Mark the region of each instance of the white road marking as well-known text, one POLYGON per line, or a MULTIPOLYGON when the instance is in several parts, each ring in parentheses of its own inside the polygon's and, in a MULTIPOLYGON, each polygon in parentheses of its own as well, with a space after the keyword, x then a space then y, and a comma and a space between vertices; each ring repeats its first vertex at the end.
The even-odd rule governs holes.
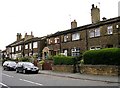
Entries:
POLYGON ((0 82, 1 85, 6 87, 9 88, 11 88, 6 85, 0 82))
POLYGON ((3 73, 1 74, 4 75, 8 77, 13 77, 15 76, 11 76, 3 73))
POLYGON ((27 80, 23 79, 18 79, 26 82, 28 82, 34 84, 41 86, 43 86, 43 84, 38 83, 27 80))

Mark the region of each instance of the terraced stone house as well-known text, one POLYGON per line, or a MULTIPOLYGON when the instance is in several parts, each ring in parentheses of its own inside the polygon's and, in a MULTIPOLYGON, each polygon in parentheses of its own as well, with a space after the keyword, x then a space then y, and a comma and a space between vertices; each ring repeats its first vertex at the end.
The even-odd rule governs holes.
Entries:
POLYGON ((112 19, 106 19, 104 16, 102 21, 100 21, 100 10, 97 6, 95 7, 93 3, 91 11, 91 19, 92 23, 90 24, 78 27, 77 28, 77 23, 75 19, 72 23, 71 21, 71 29, 70 29, 63 31, 57 32, 54 34, 47 36, 47 45, 43 50, 43 57, 44 59, 51 55, 55 55, 61 53, 62 53, 67 56, 79 56, 81 52, 82 53, 87 50, 95 50, 104 48, 108 48, 115 47, 120 48, 120 17, 110 18, 112 19))
POLYGON ((31 31, 31 35, 29 35, 26 33, 23 39, 21 33, 17 33, 17 40, 16 41, 12 43, 7 46, 6 47, 6 52, 8 57, 12 58, 16 59, 15 58, 19 57, 30 56, 34 55, 38 55, 39 58, 43 56, 42 55, 41 53, 43 48, 45 44, 45 39, 46 41, 45 37, 34 37, 32 33, 31 31))
POLYGON ((32 33, 30 34, 32 35, 25 34, 24 38, 22 38, 22 36, 19 32, 17 35, 17 40, 7 46, 6 47, 6 51, 7 55, 11 58, 15 58, 21 56, 29 56, 33 55, 38 54, 39 57, 42 57, 42 59, 45 59, 49 57, 49 56, 53 56, 58 54, 61 53, 67 56, 78 56, 82 53, 87 50, 95 50, 104 48, 108 48, 115 47, 120 48, 120 17, 118 17, 107 19, 104 16, 101 22, 100 17, 100 9, 96 6, 93 3, 91 10, 91 24, 80 26, 78 28, 76 20, 72 21, 71 24, 71 29, 66 30, 57 32, 53 34, 45 36, 46 37, 34 37, 32 33))

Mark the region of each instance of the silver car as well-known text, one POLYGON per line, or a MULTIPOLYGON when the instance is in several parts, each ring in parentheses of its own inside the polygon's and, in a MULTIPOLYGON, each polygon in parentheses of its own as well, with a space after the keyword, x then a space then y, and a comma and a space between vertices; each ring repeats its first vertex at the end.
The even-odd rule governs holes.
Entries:
POLYGON ((21 72, 25 74, 26 73, 38 73, 39 69, 38 67, 34 66, 34 64, 30 62, 18 62, 18 64, 16 66, 16 73, 21 72))
POLYGON ((3 64, 3 70, 15 70, 16 68, 16 62, 14 61, 5 61, 3 64))

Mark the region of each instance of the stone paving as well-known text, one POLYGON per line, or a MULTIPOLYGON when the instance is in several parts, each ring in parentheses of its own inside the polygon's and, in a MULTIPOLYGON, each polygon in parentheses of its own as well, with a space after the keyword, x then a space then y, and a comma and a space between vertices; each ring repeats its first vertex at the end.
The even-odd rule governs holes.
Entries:
POLYGON ((49 70, 40 70, 39 73, 42 74, 50 75, 54 76, 65 77, 76 79, 88 80, 95 81, 109 82, 112 83, 120 83, 120 77, 116 76, 109 76, 95 75, 82 74, 78 73, 68 73, 60 72, 56 72, 49 70))

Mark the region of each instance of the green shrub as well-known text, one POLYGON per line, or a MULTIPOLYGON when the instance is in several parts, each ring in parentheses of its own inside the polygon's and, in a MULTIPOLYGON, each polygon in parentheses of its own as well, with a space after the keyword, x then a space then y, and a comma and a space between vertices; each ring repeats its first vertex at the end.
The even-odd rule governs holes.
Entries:
POLYGON ((100 65, 120 65, 120 48, 108 48, 104 49, 96 50, 91 50, 87 51, 83 54, 84 62, 85 64, 100 65))
POLYGON ((18 58, 18 61, 29 62, 30 62, 30 59, 26 57, 21 57, 23 58, 18 58))
POLYGON ((43 60, 39 61, 39 64, 43 65, 45 62, 46 61, 43 60))
POLYGON ((46 58, 49 60, 53 60, 53 56, 51 55, 50 55, 46 58))
POLYGON ((54 65, 73 65, 74 63, 74 58, 70 56, 58 55, 57 55, 53 57, 54 65))

